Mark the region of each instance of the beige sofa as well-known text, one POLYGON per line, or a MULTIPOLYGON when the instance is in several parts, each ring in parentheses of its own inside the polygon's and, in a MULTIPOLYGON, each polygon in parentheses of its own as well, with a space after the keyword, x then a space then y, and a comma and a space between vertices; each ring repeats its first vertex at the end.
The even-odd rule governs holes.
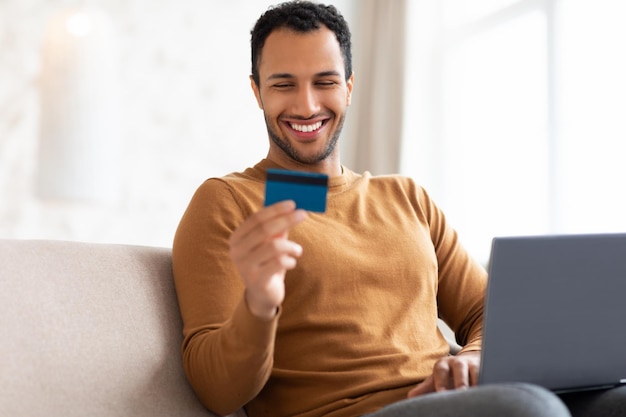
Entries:
MULTIPOLYGON (((181 323, 172 278, 170 249, 162 248, 55 241, 0 240, 0 396, 0 416, 21 417, 108 417, 213 416, 198 401, 185 378, 180 359, 181 323)), ((240 410, 235 416, 245 416, 240 410)))
MULTIPOLYGON (((185 378, 180 355, 182 324, 178 308, 171 268, 171 249, 152 247, 43 240, 0 240, 0 413, 0 417, 162 417, 206 417, 215 416, 200 404, 185 378)), ((240 410, 230 417, 245 417, 244 411, 240 410)))

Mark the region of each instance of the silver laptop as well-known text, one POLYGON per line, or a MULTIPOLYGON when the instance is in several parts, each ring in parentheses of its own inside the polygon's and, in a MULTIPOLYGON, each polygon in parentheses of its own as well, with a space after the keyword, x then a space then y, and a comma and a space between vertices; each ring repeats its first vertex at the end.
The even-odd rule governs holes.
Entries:
POLYGON ((483 332, 483 345, 479 384, 510 382, 526 382, 538 384, 556 392, 564 392, 607 387, 626 383, 626 234, 611 234, 540 236, 494 238, 492 245, 483 332))

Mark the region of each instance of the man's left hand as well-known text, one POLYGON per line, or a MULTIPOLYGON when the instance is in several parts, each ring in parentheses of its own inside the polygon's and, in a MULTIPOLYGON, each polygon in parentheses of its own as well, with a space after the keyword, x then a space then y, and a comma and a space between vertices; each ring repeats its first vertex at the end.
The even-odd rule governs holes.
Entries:
POLYGON ((480 351, 471 351, 457 354, 456 356, 447 356, 437 361, 434 366, 432 375, 408 392, 409 398, 432 392, 438 392, 456 389, 466 389, 477 384, 480 360, 480 351))

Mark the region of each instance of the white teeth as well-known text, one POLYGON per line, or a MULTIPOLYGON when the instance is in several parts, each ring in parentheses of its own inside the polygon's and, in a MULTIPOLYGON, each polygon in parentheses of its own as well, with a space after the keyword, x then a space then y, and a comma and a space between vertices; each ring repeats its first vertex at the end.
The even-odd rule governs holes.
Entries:
POLYGON ((314 131, 318 129, 322 126, 322 121, 313 124, 305 125, 304 125, 292 123, 290 124, 293 129, 298 131, 307 133, 310 132, 314 131))

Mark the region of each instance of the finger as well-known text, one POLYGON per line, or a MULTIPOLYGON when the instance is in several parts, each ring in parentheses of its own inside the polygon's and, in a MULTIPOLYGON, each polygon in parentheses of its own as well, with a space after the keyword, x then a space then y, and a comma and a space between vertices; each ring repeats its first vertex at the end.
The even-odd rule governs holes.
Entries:
POLYGON ((266 212, 263 216, 257 217, 252 217, 245 221, 233 234, 230 239, 231 252, 231 256, 235 258, 242 256, 244 257, 258 246, 271 239, 278 237, 285 237, 288 230, 306 218, 306 212, 302 210, 291 210, 291 211, 275 213, 277 215, 268 217, 266 212))
POLYGON ((467 368, 466 372, 467 374, 468 386, 474 386, 478 384, 479 371, 480 365, 480 352, 476 351, 467 351, 469 352, 460 353, 455 356, 455 359, 464 362, 467 368))
POLYGON ((433 375, 434 382, 433 380, 434 390, 438 392, 447 390, 452 387, 451 380, 451 372, 449 363, 447 358, 437 362, 434 367, 432 377, 433 375))
MULTIPOLYGON (((258 259, 258 264, 260 268, 265 270, 270 269, 269 272, 274 273, 286 270, 293 269, 296 265, 298 256, 299 258, 303 251, 301 246, 294 242, 284 239, 277 239, 267 243, 259 250, 260 254, 254 254, 250 257, 258 259)), ((266 271, 263 275, 267 275, 266 271)))
MULTIPOLYGON (((286 271, 295 267, 297 262, 296 257, 285 253, 280 253, 260 263, 253 260, 245 263, 250 269, 242 271, 241 275, 246 287, 246 299, 251 312, 259 317, 270 318, 276 314, 277 308, 283 301, 285 293, 284 279, 286 271)), ((293 242, 285 241, 283 242, 289 246, 293 242)), ((298 255, 302 251, 297 251, 298 255)))
POLYGON ((260 223, 258 227, 254 228, 249 235, 260 234, 260 239, 269 239, 277 237, 286 236, 286 235, 290 229, 302 221, 307 217, 307 212, 301 209, 297 209, 286 214, 277 216, 272 218, 267 221, 260 223))
POLYGON ((231 240, 236 240, 245 239, 245 237, 261 224, 262 224, 273 218, 283 216, 286 214, 294 212, 296 207, 294 202, 290 200, 286 200, 260 209, 260 210, 253 214, 244 221, 231 236, 231 240))
POLYGON ((264 283, 270 281, 275 275, 280 275, 284 281, 285 271, 295 268, 297 264, 297 259, 293 257, 285 255, 280 257, 274 258, 259 266, 258 271, 258 279, 251 284, 258 287, 264 285, 264 283))
POLYGON ((303 250, 301 246, 294 242, 285 239, 279 238, 264 243, 255 248, 240 259, 237 259, 240 272, 247 286, 252 285, 257 281, 263 277, 268 277, 272 275, 295 267, 297 258, 301 255, 303 250))
POLYGON ((430 375, 427 379, 417 385, 412 389, 408 393, 406 397, 411 398, 428 393, 434 392, 434 388, 433 379, 430 375))
POLYGON ((453 385, 455 389, 465 389, 469 387, 469 374, 468 365, 466 361, 456 359, 449 361, 451 373, 451 377, 453 381, 453 385))
POLYGON ((306 212, 297 209, 296 211, 277 217, 267 219, 264 223, 258 223, 258 220, 252 219, 243 223, 230 237, 230 255, 232 259, 244 258, 260 246, 272 239, 279 238, 287 238, 288 230, 306 218, 306 212), (251 228, 251 224, 255 225, 251 228))
POLYGON ((470 386, 474 386, 478 385, 479 373, 479 364, 477 363, 470 363, 469 366, 469 380, 470 386))
POLYGON ((285 255, 297 258, 302 254, 303 250, 302 246, 297 243, 284 238, 276 238, 265 242, 254 249, 249 254, 249 258, 261 265, 271 260, 285 255))

